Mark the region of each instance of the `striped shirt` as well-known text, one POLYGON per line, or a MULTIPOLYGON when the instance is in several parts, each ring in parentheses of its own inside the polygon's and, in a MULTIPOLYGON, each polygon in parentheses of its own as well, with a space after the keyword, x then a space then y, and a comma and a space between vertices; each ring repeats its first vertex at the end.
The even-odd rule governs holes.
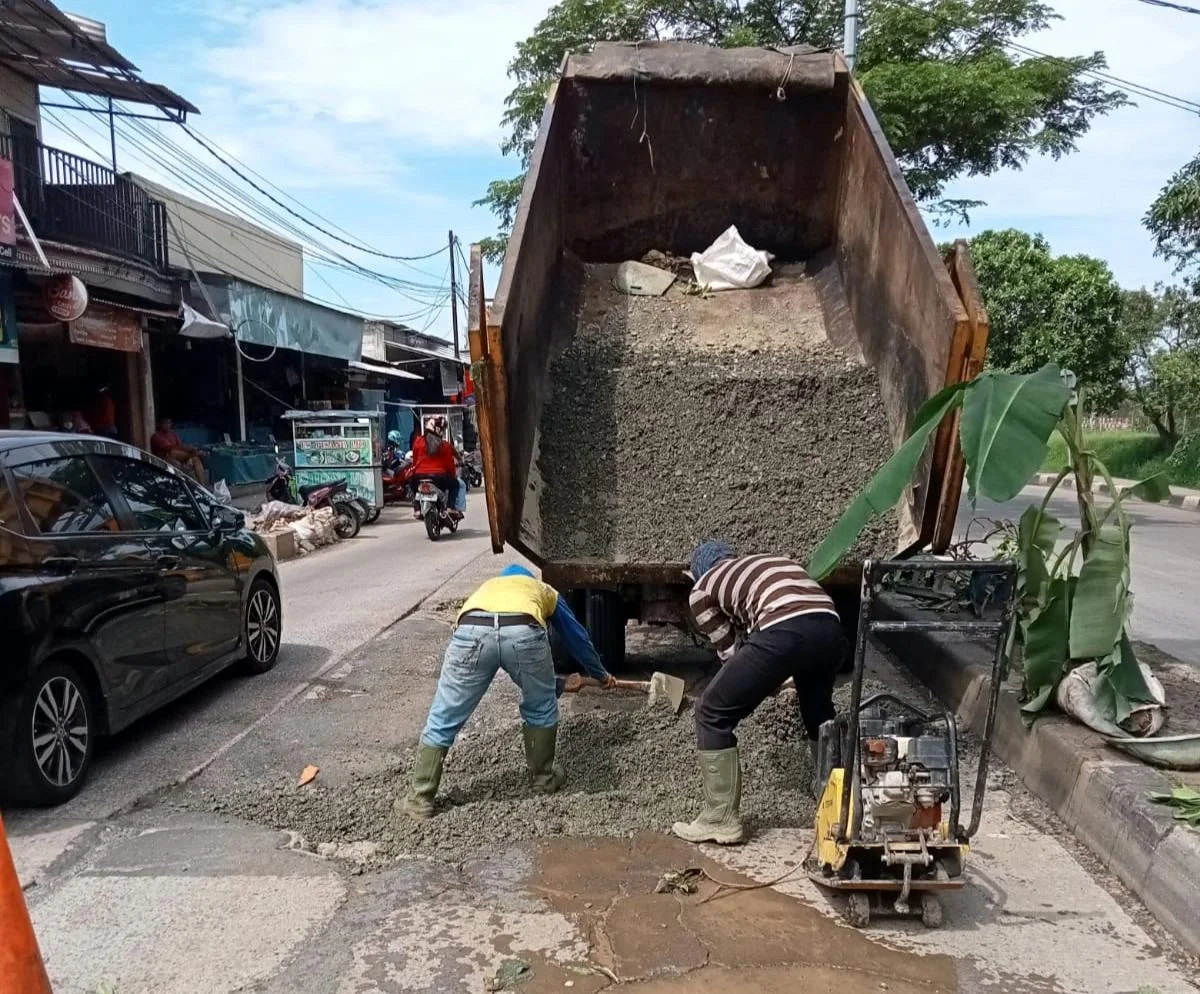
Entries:
POLYGON ((837 614, 832 600, 797 562, 783 557, 764 555, 752 555, 722 560, 696 583, 688 599, 696 629, 713 643, 724 662, 736 649, 738 634, 766 629, 781 622, 807 614, 837 614))

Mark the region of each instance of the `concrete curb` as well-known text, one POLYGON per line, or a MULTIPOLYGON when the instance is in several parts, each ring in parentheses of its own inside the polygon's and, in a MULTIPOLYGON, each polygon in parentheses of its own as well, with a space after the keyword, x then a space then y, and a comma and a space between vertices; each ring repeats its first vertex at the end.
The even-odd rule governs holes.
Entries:
MULTIPOLYGON (((1193 511, 1200 511, 1200 494, 1193 491, 1187 491, 1178 493, 1172 492, 1169 498, 1159 503, 1193 511)), ((1037 473, 1031 483, 1036 486, 1049 486, 1053 484, 1056 478, 1056 474, 1050 473, 1037 473)), ((1107 483, 1096 481, 1093 487, 1093 492, 1103 495, 1108 495, 1110 489, 1107 483)), ((1063 489, 1074 490, 1074 477, 1067 476, 1060 485, 1063 489)), ((1128 498, 1136 501, 1138 498, 1128 498)))
MULTIPOLYGON (((1027 731, 1021 719, 1017 690, 1005 686, 1000 695, 993 745, 995 754, 1019 774, 1027 787, 1057 812, 1075 834, 1194 955, 1200 955, 1200 916, 1196 912, 1200 883, 1200 834, 1173 819, 1170 809, 1149 802, 1149 793, 1170 790, 1171 784, 1163 772, 1122 758, 1094 732, 1054 713, 1040 718, 1027 731)), ((988 648, 942 632, 886 636, 886 641, 909 670, 977 732, 982 730, 987 708, 991 658, 988 648)), ((934 616, 886 596, 878 602, 880 616, 907 620, 934 616)))

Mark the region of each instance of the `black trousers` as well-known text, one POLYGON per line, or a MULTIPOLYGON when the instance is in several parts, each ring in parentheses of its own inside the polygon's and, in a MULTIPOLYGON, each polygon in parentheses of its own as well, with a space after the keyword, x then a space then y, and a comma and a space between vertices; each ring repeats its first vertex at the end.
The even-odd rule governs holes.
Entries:
POLYGON ((422 479, 429 479, 434 485, 447 492, 448 509, 455 509, 458 496, 459 483, 456 475, 437 474, 432 476, 417 477, 418 481, 422 479))
POLYGON ((835 716, 832 694, 837 671, 845 650, 845 638, 839 618, 831 614, 811 614, 784 621, 765 630, 753 632, 708 684, 695 707, 698 749, 707 751, 731 748, 737 745, 735 728, 789 677, 794 679, 801 717, 809 739, 816 740, 821 724, 835 716))

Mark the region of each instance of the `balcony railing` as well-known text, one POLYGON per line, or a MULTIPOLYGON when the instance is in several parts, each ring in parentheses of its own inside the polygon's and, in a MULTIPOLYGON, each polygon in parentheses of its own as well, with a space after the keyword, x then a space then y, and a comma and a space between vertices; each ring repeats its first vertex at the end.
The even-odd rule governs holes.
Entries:
POLYGON ((14 190, 38 238, 81 246, 140 261, 164 271, 168 263, 166 206, 151 197, 134 182, 97 163, 22 137, 0 135, 0 155, 14 164, 14 190))

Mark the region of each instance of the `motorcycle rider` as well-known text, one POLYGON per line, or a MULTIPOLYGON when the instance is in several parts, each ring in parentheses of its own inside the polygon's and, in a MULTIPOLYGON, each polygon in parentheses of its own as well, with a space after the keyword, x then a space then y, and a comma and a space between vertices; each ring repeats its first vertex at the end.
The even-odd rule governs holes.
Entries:
POLYGON ((458 508, 459 482, 456 469, 461 460, 453 445, 447 438, 447 420, 443 415, 426 417, 424 425, 424 433, 414 440, 412 452, 414 480, 429 479, 433 484, 447 493, 447 505, 452 515, 461 517, 462 513, 458 508))
POLYGON ((405 450, 402 446, 403 437, 398 430, 390 430, 387 435, 387 444, 384 455, 384 468, 393 473, 404 460, 405 450))
POLYGON ((462 605, 451 641, 446 649, 434 699, 415 754, 409 793, 393 805, 398 814, 421 820, 432 817, 446 753, 502 667, 520 689, 525 755, 535 793, 557 792, 565 780, 565 772, 555 761, 560 686, 555 676, 548 631, 552 627, 574 660, 606 687, 614 686, 614 678, 606 671, 587 633, 559 594, 521 565, 511 565, 479 587, 462 605))

